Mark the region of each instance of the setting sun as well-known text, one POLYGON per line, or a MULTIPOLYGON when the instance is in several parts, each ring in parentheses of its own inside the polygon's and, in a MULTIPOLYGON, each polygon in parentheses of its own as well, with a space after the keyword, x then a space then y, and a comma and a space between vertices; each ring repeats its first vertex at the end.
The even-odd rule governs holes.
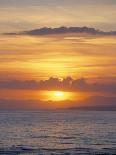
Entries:
POLYGON ((44 99, 48 101, 48 100, 55 101, 61 101, 70 100, 70 98, 72 95, 72 93, 71 92, 57 91, 45 91, 47 92, 43 92, 43 101, 44 99))
POLYGON ((64 93, 60 91, 56 91, 55 93, 54 91, 54 96, 59 97, 60 98, 64 96, 64 93))
POLYGON ((51 92, 51 99, 54 100, 58 101, 65 100, 68 98, 68 94, 66 92, 60 91, 55 91, 51 92))

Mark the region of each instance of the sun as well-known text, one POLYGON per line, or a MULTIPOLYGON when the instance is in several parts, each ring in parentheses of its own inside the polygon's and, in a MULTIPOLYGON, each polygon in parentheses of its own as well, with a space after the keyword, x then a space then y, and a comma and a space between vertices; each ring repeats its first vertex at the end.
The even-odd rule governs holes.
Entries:
POLYGON ((66 99, 66 95, 65 92, 61 91, 53 91, 51 95, 52 95, 52 100, 61 101, 66 99))
POLYGON ((53 95, 56 97, 62 98, 64 95, 65 94, 61 91, 55 91, 53 95))
POLYGON ((61 101, 68 100, 69 96, 69 93, 64 91, 48 91, 44 93, 45 97, 44 96, 45 100, 56 101, 61 101))

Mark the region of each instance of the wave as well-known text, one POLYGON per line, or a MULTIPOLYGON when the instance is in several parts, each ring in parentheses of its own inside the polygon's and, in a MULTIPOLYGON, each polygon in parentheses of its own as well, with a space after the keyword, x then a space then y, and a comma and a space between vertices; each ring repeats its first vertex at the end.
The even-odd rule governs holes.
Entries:
POLYGON ((114 148, 103 148, 99 150, 98 149, 84 148, 73 148, 67 149, 69 148, 65 149, 54 149, 44 148, 38 149, 40 148, 34 148, 23 146, 14 146, 7 148, 9 147, 0 148, 0 155, 76 155, 74 154, 79 155, 116 155, 116 147, 114 148))

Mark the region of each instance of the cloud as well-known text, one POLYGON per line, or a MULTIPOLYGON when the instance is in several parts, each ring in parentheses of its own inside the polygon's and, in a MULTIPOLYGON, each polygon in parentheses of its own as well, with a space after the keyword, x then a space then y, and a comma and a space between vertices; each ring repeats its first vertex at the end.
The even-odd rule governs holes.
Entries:
POLYGON ((102 4, 106 4, 110 5, 109 4, 113 5, 114 4, 115 6, 116 2, 115 0, 70 0, 72 1, 68 0, 57 0, 59 1, 55 0, 38 0, 40 1, 36 0, 19 0, 21 1, 17 0, 0 0, 0 6, 13 6, 17 7, 22 6, 39 6, 44 5, 44 6, 48 5, 46 6, 53 5, 53 6, 64 5, 62 6, 66 5, 70 6, 71 4, 71 6, 80 5, 86 5, 90 4, 89 5, 91 4, 96 5, 100 4, 104 5, 102 4))
POLYGON ((64 34, 71 33, 76 34, 81 33, 85 33, 95 35, 116 35, 116 31, 112 31, 108 32, 101 31, 94 28, 84 27, 65 27, 53 28, 43 27, 43 28, 31 30, 29 31, 25 31, 17 33, 13 32, 15 33, 3 33, 6 35, 29 35, 34 36, 49 35, 64 34))
POLYGON ((85 81, 87 80, 83 78, 79 79, 75 79, 75 80, 70 77, 67 77, 63 79, 62 80, 57 78, 52 77, 46 80, 34 81, 35 80, 29 81, 20 81, 16 80, 10 81, 0 81, 0 89, 21 89, 38 90, 57 90, 74 91, 78 91, 95 92, 108 92, 115 93, 116 91, 116 83, 103 83, 105 84, 100 83, 96 83, 90 84, 85 81))
POLYGON ((88 110, 116 110, 116 96, 115 98, 116 90, 116 83, 97 83, 91 84, 87 82, 84 78, 79 79, 75 79, 75 80, 70 77, 67 77, 63 79, 60 79, 52 77, 46 80, 34 81, 35 80, 29 81, 20 81, 16 80, 12 81, 0 81, 0 90, 2 90, 6 91, 8 89, 13 91, 11 92, 15 92, 16 88, 18 90, 35 90, 39 91, 44 90, 60 90, 78 92, 86 92, 90 94, 86 97, 81 99, 78 98, 74 100, 71 98, 67 100, 63 101, 55 101, 54 105, 54 101, 49 100, 43 101, 40 98, 36 99, 35 98, 31 99, 32 100, 25 98, 27 99, 21 98, 13 99, 7 98, 9 99, 4 98, 1 94, 0 105, 0 109, 34 109, 57 108, 58 105, 62 105, 65 107, 63 108, 68 108, 73 109, 73 107, 77 107, 77 109, 88 110))

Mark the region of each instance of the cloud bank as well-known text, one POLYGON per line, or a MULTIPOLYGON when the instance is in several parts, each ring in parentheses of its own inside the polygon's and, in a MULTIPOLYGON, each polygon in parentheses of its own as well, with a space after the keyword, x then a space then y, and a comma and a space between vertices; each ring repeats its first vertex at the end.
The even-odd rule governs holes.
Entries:
POLYGON ((25 31, 17 33, 13 32, 15 33, 3 33, 6 35, 29 35, 34 36, 49 35, 53 35, 64 34, 71 33, 76 34, 85 33, 93 35, 116 35, 116 31, 112 31, 108 32, 98 30, 98 29, 86 27, 62 27, 54 28, 42 27, 44 28, 35 29, 27 31, 25 31))
POLYGON ((75 79, 75 80, 70 77, 67 77, 61 80, 58 78, 57 78, 52 77, 47 80, 33 81, 35 80, 29 81, 20 81, 16 80, 8 81, 0 81, 0 89, 21 89, 38 90, 57 90, 74 91, 79 91, 96 92, 107 92, 116 93, 116 83, 103 83, 105 84, 100 83, 96 83, 90 84, 85 81, 87 80, 83 78, 79 79, 75 79))
POLYGON ((80 99, 77 96, 77 99, 73 100, 73 98, 63 101, 56 101, 48 100, 44 101, 39 98, 38 99, 34 98, 30 100, 30 99, 19 98, 13 99, 9 99, 11 98, 5 99, 2 95, 0 98, 0 109, 47 109, 56 108, 58 107, 54 105, 64 105, 64 107, 61 106, 57 108, 64 108, 84 110, 116 110, 116 96, 115 98, 116 90, 116 83, 95 83, 91 84, 87 82, 84 78, 79 79, 75 79, 75 80, 70 77, 67 77, 63 79, 62 80, 57 78, 52 77, 46 80, 34 81, 35 80, 29 81, 20 81, 16 80, 8 81, 0 81, 0 90, 14 90, 11 92, 15 92, 15 90, 32 90, 40 91, 44 90, 53 91, 58 90, 78 93, 79 92, 87 93, 92 94, 87 97, 80 99))

